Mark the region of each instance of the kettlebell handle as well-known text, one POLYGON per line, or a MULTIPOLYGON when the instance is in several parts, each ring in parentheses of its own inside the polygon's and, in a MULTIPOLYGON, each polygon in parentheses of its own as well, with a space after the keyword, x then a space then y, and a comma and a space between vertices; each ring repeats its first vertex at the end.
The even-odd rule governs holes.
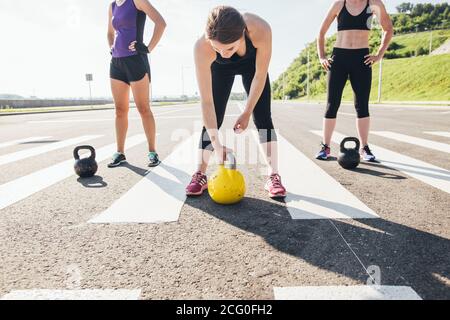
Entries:
POLYGON ((340 145, 341 151, 342 152, 346 152, 344 151, 348 150, 345 146, 346 143, 350 142, 354 142, 356 145, 355 149, 358 150, 359 150, 361 145, 359 139, 355 137, 347 137, 349 138, 345 138, 341 143, 341 147, 340 145))
POLYGON ((236 158, 233 153, 229 152, 228 154, 227 152, 225 164, 225 168, 235 170, 237 167, 237 163, 236 158))
POLYGON ((96 154, 95 149, 91 146, 79 146, 75 148, 73 153, 75 160, 80 160, 80 158, 79 151, 84 150, 88 150, 91 152, 90 159, 94 159, 96 158, 96 154))

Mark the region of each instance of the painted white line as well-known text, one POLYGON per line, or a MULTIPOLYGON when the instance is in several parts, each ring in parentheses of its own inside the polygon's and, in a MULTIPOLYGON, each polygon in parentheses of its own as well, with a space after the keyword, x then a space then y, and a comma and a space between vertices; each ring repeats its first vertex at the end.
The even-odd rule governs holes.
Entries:
POLYGON ((77 144, 82 143, 86 141, 93 140, 102 137, 102 135, 87 135, 55 143, 52 143, 47 145, 21 151, 1 156, 0 157, 0 166, 3 165, 22 160, 39 155, 43 154, 77 144))
POLYGON ((347 116, 356 117, 356 115, 351 113, 340 112, 337 114, 347 116))
POLYGON ((288 195, 285 201, 288 209, 293 219, 348 219, 379 218, 379 216, 316 164, 308 157, 303 154, 283 137, 284 136, 278 135, 279 148, 279 159, 280 171, 284 184, 288 191, 288 195))
POLYGON ((322 287, 296 287, 274 288, 274 292, 275 300, 422 300, 420 296, 410 287, 400 286, 324 286, 322 287))
MULTIPOLYGON (((427 163, 377 146, 372 144, 370 145, 371 149, 377 157, 379 162, 384 166, 395 169, 420 181, 432 186, 445 192, 450 193, 450 171, 444 169, 427 163)), ((339 144, 345 137, 344 135, 337 132, 335 132, 333 136, 333 142, 339 144)), ((314 131, 310 131, 318 136, 322 136, 322 131, 314 131)))
MULTIPOLYGON (((115 118, 100 118, 98 119, 80 119, 60 120, 54 120, 36 121, 32 121, 26 122, 29 124, 46 124, 67 123, 85 123, 106 122, 110 122, 115 121, 115 118)), ((129 117, 128 121, 135 120, 141 120, 141 118, 139 117, 129 117)))
POLYGON ((197 161, 196 159, 200 134, 196 134, 183 141, 168 158, 162 161, 162 164, 151 171, 136 185, 124 195, 107 210, 91 220, 87 223, 100 224, 131 223, 159 223, 174 222, 178 221, 181 210, 186 200, 185 188, 190 181, 196 165, 197 161))
MULTIPOLYGON (((66 123, 85 123, 106 122, 110 122, 115 121, 115 118, 100 118, 98 119, 78 119, 56 120, 51 120, 33 121, 29 121, 26 123, 31 124, 41 124, 45 123, 49 124, 66 123)), ((160 116, 178 112, 183 111, 189 111, 185 109, 178 109, 176 110, 165 111, 163 112, 154 114, 155 118, 156 118, 160 119, 160 116)), ((129 117, 128 120, 131 121, 137 120, 141 120, 141 118, 139 117, 129 117)))
POLYGON ((385 131, 371 131, 372 134, 395 140, 397 141, 411 144, 430 149, 435 150, 442 152, 450 153, 450 145, 443 143, 437 142, 430 140, 414 137, 406 135, 393 132, 385 131))
POLYGON ((438 136, 450 138, 450 132, 423 132, 426 134, 438 136))
POLYGON ((23 139, 16 140, 2 143, 0 143, 0 148, 3 148, 19 144, 24 143, 29 143, 33 142, 48 139, 52 137, 50 136, 44 136, 42 137, 31 137, 23 139))
MULTIPOLYGON (((34 194, 35 193, 53 185, 54 184, 75 174, 73 169, 74 159, 68 160, 25 176, 4 184, 0 186, 0 210, 5 208, 34 194)), ((97 150, 97 162, 100 162, 109 158, 116 150, 116 144, 112 144, 97 150)), ((143 143, 146 139, 145 135, 141 134, 127 139, 127 149, 143 143)))
POLYGON ((446 111, 448 112, 443 112, 440 114, 446 114, 444 115, 449 114, 450 114, 450 111, 446 111))
POLYGON ((90 290, 39 290, 21 290, 13 291, 3 296, 0 300, 51 300, 139 300, 141 295, 141 290, 90 290))
MULTIPOLYGON (((278 138, 279 160, 279 170, 284 184, 288 192, 285 202, 292 219, 297 220, 336 219, 370 219, 379 218, 379 216, 340 184, 306 156, 285 139, 282 135, 277 132, 278 138)), ((254 137, 259 145, 259 140, 254 130, 254 137)), ((242 110, 243 106, 238 103, 238 107, 242 110)))

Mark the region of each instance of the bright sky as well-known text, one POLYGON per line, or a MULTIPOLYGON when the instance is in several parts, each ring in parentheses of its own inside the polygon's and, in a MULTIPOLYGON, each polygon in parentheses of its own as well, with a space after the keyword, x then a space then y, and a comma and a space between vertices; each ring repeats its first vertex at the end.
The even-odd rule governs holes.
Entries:
MULTIPOLYGON (((88 97, 89 91, 85 78, 86 73, 94 73, 93 92, 94 97, 111 97, 109 85, 109 66, 110 56, 106 38, 107 22, 107 11, 110 0, 1 0, 0 5, 0 93, 18 94, 23 96, 54 97, 88 97)), ((308 42, 313 41, 322 20, 333 0, 222 0, 153 0, 152 3, 165 17, 168 27, 160 46, 152 54, 151 61, 153 84, 153 92, 155 96, 171 95, 180 95, 182 91, 182 70, 184 70, 184 89, 186 94, 192 94, 197 91, 193 65, 192 48, 196 39, 202 34, 209 10, 214 7, 221 4, 231 5, 240 10, 259 14, 272 25, 274 36, 274 49, 270 72, 273 81, 286 69, 308 42)), ((406 0, 385 0, 389 12, 394 12, 396 6, 406 0)), ((146 43, 150 40, 153 24, 147 19, 146 30, 146 43)), ((407 0, 413 3, 427 2, 432 3, 442 3, 447 1, 433 0, 421 1, 407 0)), ((241 91, 242 86, 236 85, 234 91, 241 91)), ((335 33, 335 25, 330 32, 335 33)))

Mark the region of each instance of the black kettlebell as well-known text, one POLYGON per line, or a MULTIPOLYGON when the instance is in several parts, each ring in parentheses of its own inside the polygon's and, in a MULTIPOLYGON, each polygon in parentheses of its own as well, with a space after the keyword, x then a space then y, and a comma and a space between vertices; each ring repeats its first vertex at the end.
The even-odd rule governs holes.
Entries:
POLYGON ((75 148, 73 154, 76 161, 75 162, 74 167, 76 174, 82 178, 86 178, 93 177, 96 173, 98 169, 98 165, 95 159, 96 155, 95 149, 91 146, 80 146, 75 148), (80 160, 79 150, 89 150, 91 153, 90 157, 81 159, 80 160))
POLYGON ((344 139, 341 143, 340 148, 340 154, 338 159, 338 163, 345 169, 353 169, 357 168, 360 163, 360 155, 359 151, 360 147, 360 140, 354 137, 349 137, 344 139), (351 149, 346 149, 345 144, 349 142, 353 142, 356 144, 355 148, 351 149))

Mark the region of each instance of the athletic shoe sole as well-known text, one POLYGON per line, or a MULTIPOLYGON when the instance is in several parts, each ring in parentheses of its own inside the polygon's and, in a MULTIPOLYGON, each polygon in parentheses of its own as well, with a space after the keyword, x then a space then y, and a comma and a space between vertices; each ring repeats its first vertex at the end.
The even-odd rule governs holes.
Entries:
POLYGON ((186 196, 191 197, 197 197, 203 195, 203 194, 207 189, 208 191, 208 187, 206 184, 202 189, 202 190, 197 193, 190 193, 186 192, 186 196))
POLYGON ((120 166, 125 163, 127 163, 127 160, 122 160, 124 161, 121 161, 117 164, 110 164, 109 163, 108 168, 115 168, 120 166))
POLYGON ((148 164, 148 167, 152 168, 155 167, 159 166, 162 162, 160 160, 158 163, 154 164, 148 164))

